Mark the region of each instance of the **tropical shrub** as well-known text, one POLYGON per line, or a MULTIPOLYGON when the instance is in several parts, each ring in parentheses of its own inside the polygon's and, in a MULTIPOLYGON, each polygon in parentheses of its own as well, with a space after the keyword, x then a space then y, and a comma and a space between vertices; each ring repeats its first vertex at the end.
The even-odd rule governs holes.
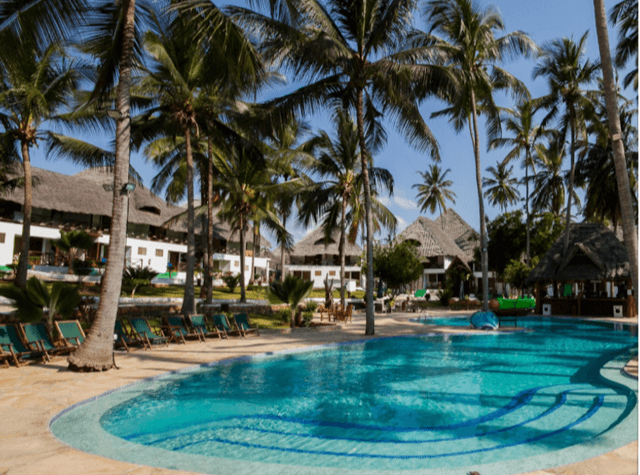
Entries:
POLYGON ((293 275, 290 274, 285 277, 284 281, 275 281, 270 284, 270 293, 285 303, 289 303, 291 314, 290 326, 293 328, 295 325, 295 314, 299 305, 311 292, 313 288, 313 282, 297 278, 293 275))
POLYGON ((312 313, 316 311, 319 305, 318 304, 316 301, 310 301, 306 302, 306 309, 308 312, 312 312, 312 313))
POLYGON ((223 280, 229 289, 229 293, 233 293, 240 282, 241 274, 239 273, 240 274, 232 275, 228 275, 223 277, 223 280))
POLYGON ((138 288, 150 285, 152 280, 159 274, 149 267, 142 268, 130 266, 125 269, 122 282, 124 286, 132 287, 131 297, 133 298, 135 292, 138 288))
POLYGON ((68 257, 69 263, 69 268, 68 273, 72 275, 74 265, 80 250, 89 250, 93 247, 95 240, 93 237, 86 232, 81 230, 72 230, 68 232, 61 231, 61 235, 60 239, 54 240, 52 244, 68 257))
POLYGON ((307 327, 311 326, 311 322, 313 318, 313 313, 309 311, 302 313, 303 325, 303 326, 307 327))

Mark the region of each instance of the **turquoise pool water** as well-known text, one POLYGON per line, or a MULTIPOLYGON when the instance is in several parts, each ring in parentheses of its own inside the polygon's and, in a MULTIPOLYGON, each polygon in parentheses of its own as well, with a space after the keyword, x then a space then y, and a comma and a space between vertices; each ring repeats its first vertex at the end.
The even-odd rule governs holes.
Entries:
POLYGON ((466 474, 472 470, 494 475, 516 473, 570 463, 609 451, 637 439, 637 382, 620 375, 620 369, 637 348, 637 339, 627 331, 615 331, 612 325, 546 319, 529 323, 537 331, 528 333, 388 338, 230 361, 196 368, 131 385, 72 408, 53 419, 50 430, 65 443, 89 452, 135 463, 207 473, 335 473, 340 470, 418 471, 430 474, 466 474))

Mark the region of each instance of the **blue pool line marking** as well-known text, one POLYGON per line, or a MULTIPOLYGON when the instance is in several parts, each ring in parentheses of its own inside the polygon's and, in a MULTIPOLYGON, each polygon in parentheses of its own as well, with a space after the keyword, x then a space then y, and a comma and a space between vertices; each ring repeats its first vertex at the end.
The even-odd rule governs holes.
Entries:
POLYGON ((603 395, 597 397, 588 412, 575 421, 559 429, 527 439, 509 444, 500 445, 493 447, 441 454, 425 455, 402 455, 398 456, 394 455, 351 453, 347 453, 324 451, 318 451, 290 448, 284 448, 251 443, 234 441, 226 439, 212 438, 194 442, 172 449, 174 451, 178 451, 190 446, 201 444, 207 442, 213 442, 250 448, 311 455, 321 455, 362 458, 385 459, 400 459, 404 460, 413 459, 431 459, 479 453, 493 451, 531 443, 553 436, 566 431, 592 417, 600 408, 605 400, 603 395))

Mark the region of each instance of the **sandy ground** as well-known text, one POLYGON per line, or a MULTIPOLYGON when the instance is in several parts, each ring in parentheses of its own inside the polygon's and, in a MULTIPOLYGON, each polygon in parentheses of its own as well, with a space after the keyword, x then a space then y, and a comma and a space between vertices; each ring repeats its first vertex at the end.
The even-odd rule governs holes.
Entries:
MULTIPOLYGON (((57 475, 90 474, 134 474, 138 475, 190 473, 142 466, 111 460, 79 451, 60 443, 49 431, 48 426, 51 418, 70 405, 140 379, 189 366, 234 357, 334 342, 364 339, 364 315, 356 314, 351 324, 326 328, 296 330, 292 332, 263 331, 261 337, 249 337, 245 339, 210 340, 205 343, 190 343, 186 345, 172 345, 151 350, 117 354, 117 364, 122 369, 99 373, 77 374, 68 371, 65 359, 60 358, 49 364, 40 364, 17 368, 0 369, 0 475, 39 474, 57 475)), ((530 473, 526 475, 634 475, 638 473, 638 441, 607 454, 575 464, 530 473)), ((434 332, 434 328, 409 322, 416 314, 376 315, 376 336, 385 336, 434 332)), ((626 369, 637 377, 637 359, 626 369)), ((459 330, 441 328, 437 331, 445 333, 459 330)), ((448 312, 449 315, 466 312, 448 312)))

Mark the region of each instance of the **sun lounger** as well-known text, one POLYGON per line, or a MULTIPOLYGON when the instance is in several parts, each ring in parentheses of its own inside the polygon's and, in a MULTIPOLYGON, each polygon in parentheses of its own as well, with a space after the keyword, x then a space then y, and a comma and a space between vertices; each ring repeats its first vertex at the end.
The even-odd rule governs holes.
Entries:
POLYGON ((67 345, 71 345, 76 347, 80 345, 84 340, 86 336, 78 320, 71 320, 69 321, 55 321, 54 323, 56 327, 61 338, 67 342, 67 345))
POLYGON ((33 349, 23 343, 23 340, 20 336, 20 331, 16 325, 8 324, 0 325, 0 346, 4 354, 9 354, 17 366, 24 364, 23 359, 35 359, 35 357, 41 357, 43 360, 46 359, 45 352, 38 349, 33 349))
POLYGON ((224 336, 233 335, 243 336, 239 329, 233 330, 229 323, 229 322, 225 314, 218 315, 213 316, 214 325, 224 336))
MULTIPOLYGON (((216 336, 220 339, 222 338, 222 332, 218 331, 214 325, 211 325, 207 318, 203 315, 194 315, 189 317, 191 322, 192 327, 197 331, 199 331, 203 338, 209 337, 216 336)), ((224 336, 226 337, 226 333, 224 336)))
POLYGON ((250 324, 249 318, 246 314, 242 313, 243 314, 234 314, 234 319, 236 327, 245 337, 247 333, 256 332, 257 335, 260 336, 258 328, 252 328, 250 324))
POLYGON ((66 342, 64 347, 58 347, 54 345, 49 333, 44 324, 39 323, 37 324, 20 324, 24 335, 27 342, 31 347, 35 347, 39 350, 45 353, 47 361, 51 361, 51 356, 57 356, 64 353, 68 354, 75 350, 76 347, 68 345, 66 342))
POLYGON ((128 320, 130 324, 132 333, 142 340, 149 348, 156 343, 169 345, 169 340, 160 329, 156 328, 155 333, 152 329, 146 317, 130 317, 128 320))
POLYGON ((171 339, 177 343, 179 342, 186 343, 186 339, 196 339, 199 341, 204 341, 204 337, 197 331, 190 332, 185 325, 184 320, 182 316, 168 316, 167 319, 168 324, 166 328, 167 328, 170 339, 171 339))

